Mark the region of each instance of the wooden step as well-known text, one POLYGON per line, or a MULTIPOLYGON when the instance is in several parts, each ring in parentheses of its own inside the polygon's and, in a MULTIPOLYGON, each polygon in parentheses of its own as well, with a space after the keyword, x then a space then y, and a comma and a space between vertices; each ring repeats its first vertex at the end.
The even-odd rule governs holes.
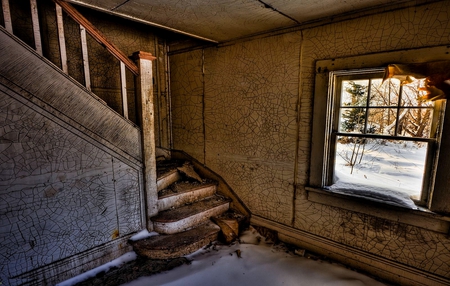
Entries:
POLYGON ((172 234, 183 231, 208 220, 210 217, 219 215, 228 210, 229 208, 230 199, 215 195, 200 201, 174 209, 166 210, 151 218, 153 222, 154 228, 155 231, 161 234, 172 234))
POLYGON ((161 161, 157 162, 157 190, 160 191, 166 188, 175 182, 179 180, 181 180, 182 177, 177 168, 183 165, 185 161, 181 160, 163 160, 165 161, 161 161))
POLYGON ((176 182, 165 189, 158 192, 158 203, 157 201, 159 211, 167 210, 171 208, 175 208, 186 204, 195 202, 207 197, 209 197, 215 194, 217 187, 217 182, 207 181, 202 183, 186 181, 184 182, 176 182))
POLYGON ((158 191, 162 190, 166 188, 175 182, 180 180, 182 179, 181 175, 176 168, 171 170, 168 170, 167 172, 160 175, 157 179, 157 189, 158 191))
POLYGON ((168 259, 183 256, 194 252, 207 245, 211 242, 217 240, 220 229, 217 225, 211 222, 206 223, 184 232, 170 235, 164 235, 154 236, 144 239, 136 241, 129 241, 137 255, 146 257, 152 259, 168 259))

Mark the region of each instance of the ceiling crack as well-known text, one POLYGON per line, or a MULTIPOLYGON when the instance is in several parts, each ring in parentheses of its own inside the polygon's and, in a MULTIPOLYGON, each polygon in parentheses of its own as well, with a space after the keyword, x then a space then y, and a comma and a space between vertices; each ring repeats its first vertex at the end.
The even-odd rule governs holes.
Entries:
POLYGON ((278 10, 269 4, 268 4, 261 0, 256 0, 265 6, 263 7, 269 9, 273 10, 273 11, 278 13, 285 17, 286 17, 298 24, 300 24, 300 22, 299 22, 295 19, 284 13, 278 10))
POLYGON ((131 0, 127 0, 122 3, 112 8, 111 11, 113 11, 119 8, 131 0))

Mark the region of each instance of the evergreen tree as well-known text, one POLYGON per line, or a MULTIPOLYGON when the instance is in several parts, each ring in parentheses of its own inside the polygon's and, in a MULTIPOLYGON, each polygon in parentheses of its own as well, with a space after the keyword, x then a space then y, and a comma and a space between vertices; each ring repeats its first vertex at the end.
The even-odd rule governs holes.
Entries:
POLYGON ((366 112, 365 108, 358 106, 365 106, 367 98, 367 86, 361 85, 354 82, 349 82, 350 86, 345 89, 347 93, 351 94, 351 102, 347 102, 345 105, 349 106, 350 108, 345 110, 342 115, 343 120, 342 125, 343 130, 347 132, 362 132, 363 130, 366 117, 366 112))

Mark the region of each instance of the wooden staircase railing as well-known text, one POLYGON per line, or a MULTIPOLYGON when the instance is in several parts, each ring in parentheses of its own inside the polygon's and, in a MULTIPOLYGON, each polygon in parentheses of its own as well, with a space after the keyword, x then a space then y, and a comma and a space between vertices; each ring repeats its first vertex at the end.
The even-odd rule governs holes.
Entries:
MULTIPOLYGON (((86 37, 86 32, 89 34, 113 56, 120 61, 120 80, 121 88, 122 108, 123 116, 128 120, 128 106, 125 67, 135 76, 139 76, 139 69, 137 65, 110 41, 91 23, 70 4, 62 0, 54 0, 56 7, 56 17, 60 57, 61 61, 61 68, 64 73, 68 74, 68 62, 64 32, 63 21, 63 11, 80 25, 80 33, 84 78, 85 82, 84 85, 91 92, 91 85, 88 54, 88 47, 86 37)), ((30 0, 32 25, 35 44, 35 49, 38 54, 43 55, 40 31, 40 27, 36 0, 30 0)), ((5 28, 9 33, 13 34, 13 30, 9 0, 1 0, 5 28)))

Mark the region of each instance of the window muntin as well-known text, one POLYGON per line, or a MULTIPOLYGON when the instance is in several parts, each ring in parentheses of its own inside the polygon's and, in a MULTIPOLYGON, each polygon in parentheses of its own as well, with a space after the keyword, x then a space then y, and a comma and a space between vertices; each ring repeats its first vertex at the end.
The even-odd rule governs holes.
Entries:
POLYGON ((438 135, 437 130, 442 114, 439 110, 440 103, 418 101, 420 83, 401 85, 400 81, 394 79, 383 81, 383 70, 365 70, 363 71, 339 71, 330 73, 331 85, 328 103, 329 119, 327 135, 328 140, 325 167, 324 185, 335 188, 344 185, 354 184, 354 189, 363 186, 373 190, 400 193, 406 198, 411 197, 419 204, 424 205, 427 200, 431 183, 436 146, 438 135))

